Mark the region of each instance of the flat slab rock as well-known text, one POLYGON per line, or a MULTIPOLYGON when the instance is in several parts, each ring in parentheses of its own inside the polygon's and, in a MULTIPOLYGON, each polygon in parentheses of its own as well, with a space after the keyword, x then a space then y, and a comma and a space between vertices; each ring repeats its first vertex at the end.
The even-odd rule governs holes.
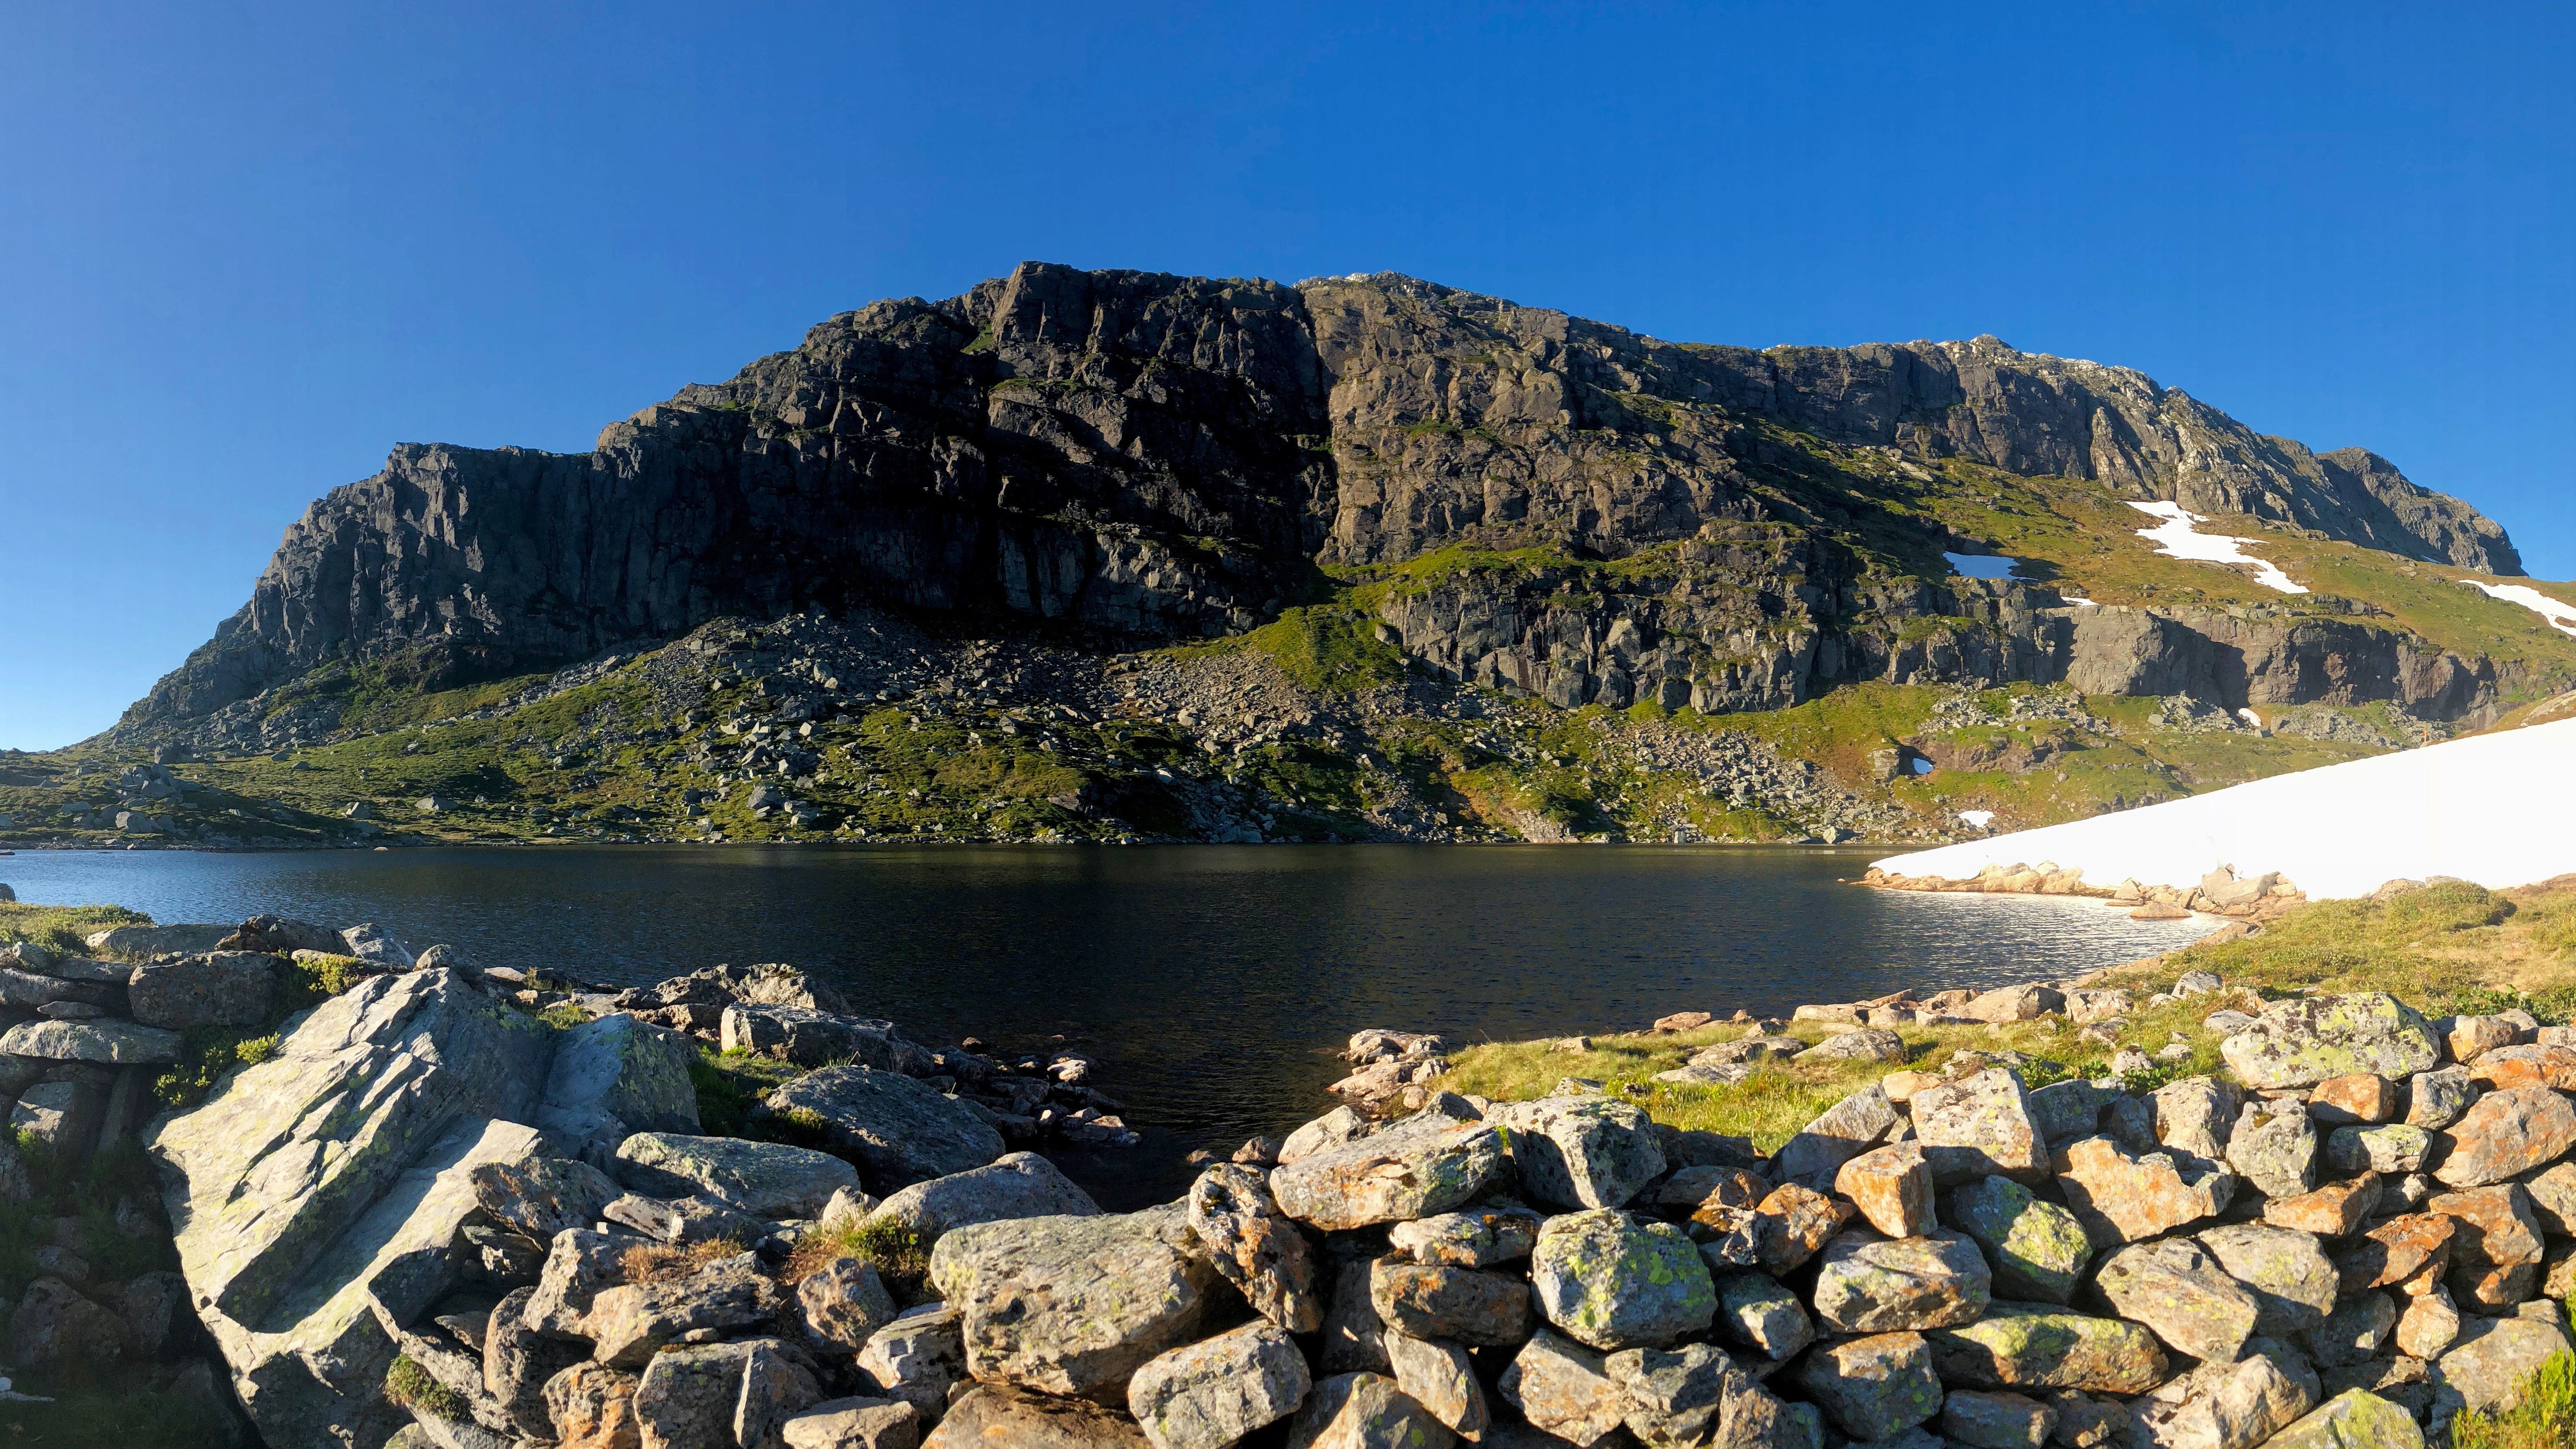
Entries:
POLYGON ((858 1173, 845 1161, 825 1153, 778 1143, 667 1133, 636 1133, 617 1148, 617 1176, 628 1186, 647 1195, 672 1198, 701 1195, 753 1216, 773 1219, 818 1217, 837 1190, 860 1188, 858 1173))
POLYGON ((1340 1231, 1431 1216, 1463 1206, 1507 1179, 1511 1170, 1503 1133, 1483 1122, 1463 1122, 1426 1115, 1355 1141, 1321 1149, 1273 1170, 1269 1187, 1286 1214, 1324 1231, 1340 1231))
POLYGON ((2241 1082, 2255 1090, 2314 1086, 2331 1078, 2363 1073, 2398 1079, 2441 1066, 2445 1050, 2436 1032, 2421 1015, 2385 993, 2355 993, 2279 1003, 2266 1011, 2253 1025, 2223 1041, 2221 1054, 2241 1082))
POLYGON ((112 1065, 163 1064, 177 1061, 182 1048, 181 1033, 125 1021, 26 1021, 0 1034, 0 1055, 112 1065))

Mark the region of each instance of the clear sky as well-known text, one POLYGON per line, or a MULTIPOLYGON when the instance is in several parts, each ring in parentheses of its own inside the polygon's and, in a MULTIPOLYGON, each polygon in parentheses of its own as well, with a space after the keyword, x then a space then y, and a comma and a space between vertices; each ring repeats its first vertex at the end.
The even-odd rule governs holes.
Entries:
POLYGON ((285 526, 327 488, 371 474, 398 440, 586 449, 600 427, 694 380, 719 380, 828 315, 885 295, 948 296, 1023 259, 1281 279, 1389 268, 1672 337, 1760 346, 1998 335, 2017 347, 2131 365, 2268 430, 2324 448, 2362 444, 2503 520, 2540 577, 2576 577, 2575 246, 2576 8, 2561 4, 1424 6, 120 4, 12 6, 0 42, 0 746, 54 747, 101 729, 240 605, 285 526))

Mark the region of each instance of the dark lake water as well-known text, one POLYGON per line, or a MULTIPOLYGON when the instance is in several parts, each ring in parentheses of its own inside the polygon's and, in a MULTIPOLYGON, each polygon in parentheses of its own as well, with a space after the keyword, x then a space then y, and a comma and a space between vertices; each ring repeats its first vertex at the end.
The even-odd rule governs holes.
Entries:
POLYGON ((1365 1026, 1444 1031, 1466 1041, 1632 1029, 1677 1010, 1781 1012, 1799 1003, 2058 977, 2170 949, 2210 929, 2209 920, 2146 924, 2090 901, 1892 894, 1836 883, 1866 869, 1866 851, 1653 846, 1474 847, 1312 846, 737 848, 633 847, 269 853, 31 852, 0 860, 0 878, 32 903, 122 903, 164 922, 233 922, 268 911, 338 926, 376 920, 416 947, 449 941, 479 960, 604 982, 647 983, 715 962, 791 961, 835 981, 861 1011, 892 1019, 927 1043, 974 1035, 1010 1048, 1059 1034, 1100 1062, 1096 1078, 1150 1140, 1107 1162, 1066 1162, 1109 1206, 1168 1198, 1185 1180, 1178 1159, 1193 1146, 1227 1151, 1254 1133, 1278 1134, 1330 1106, 1321 1089, 1343 1071, 1332 1050, 1365 1026))

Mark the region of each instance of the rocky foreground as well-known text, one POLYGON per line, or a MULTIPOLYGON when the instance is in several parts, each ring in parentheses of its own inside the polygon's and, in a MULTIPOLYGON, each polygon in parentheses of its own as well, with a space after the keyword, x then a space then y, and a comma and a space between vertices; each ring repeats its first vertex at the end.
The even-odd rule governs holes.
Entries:
POLYGON ((2428 1021, 2386 995, 2263 1001, 2195 972, 2166 995, 2209 1002, 2230 1072, 2131 1092, 2118 1078, 2027 1087, 2012 1058, 1960 1053, 1937 1074, 1906 1069, 1897 1021, 2111 1020, 2134 1007, 2128 992, 2043 986, 1802 1008, 1798 1016, 1846 1029, 1813 1046, 1762 1022, 1683 1069, 1732 1082, 1770 1055, 1813 1051, 1895 1067, 1765 1155, 1744 1138, 1675 1129, 1579 1079, 1538 1100, 1500 1103, 1446 1092, 1440 1039, 1386 1030, 1355 1037, 1347 1106, 1206 1168, 1179 1202, 1109 1215, 1026 1144, 1053 1132, 1109 1133, 1077 1056, 1017 1062, 913 1043, 789 967, 721 968, 623 994, 562 991, 353 930, 335 954, 288 943, 314 929, 269 918, 133 965, 17 947, 0 987, 46 1000, 0 1039, 25 1119, 90 1090, 101 1109, 64 1108, 45 1151, 105 1153, 134 1131, 162 1170, 162 1201, 120 1205, 120 1230, 168 1233, 179 1269, 109 1284, 50 1248, 9 1325, 19 1368, 123 1359, 278 1448, 957 1449, 961 1446, 1604 1446, 2350 1449, 2440 1441, 2460 1411, 2501 1409, 2568 1339, 2561 1312, 2576 1273, 2576 1032, 2513 1014, 2428 1021), (324 955, 353 966, 195 1106, 135 1123, 138 1080, 204 1036, 179 1015, 242 1017, 324 955), (700 1046, 711 1036, 771 1073, 739 1136, 711 1134, 700 1046))

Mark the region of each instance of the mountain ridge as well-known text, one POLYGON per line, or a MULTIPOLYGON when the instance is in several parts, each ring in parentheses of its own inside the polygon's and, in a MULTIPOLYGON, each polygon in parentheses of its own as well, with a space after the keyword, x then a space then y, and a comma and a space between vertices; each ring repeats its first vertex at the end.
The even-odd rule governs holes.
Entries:
POLYGON ((2014 351, 1997 340, 1761 350, 1660 341, 1623 328, 1384 273, 1281 285, 1027 264, 953 298, 884 300, 825 320, 798 345, 608 425, 588 455, 406 443, 375 476, 331 491, 290 528, 242 611, 127 714, 115 734, 167 733, 333 661, 425 652, 429 682, 500 675, 681 633, 718 617, 873 604, 1071 625, 1120 642, 1240 633, 1318 588, 1315 570, 1400 566, 1447 548, 1549 547, 1611 563, 1715 533, 1804 529, 1753 572, 1750 602, 1664 667, 1657 697, 1790 701, 1845 674, 1796 665, 1809 684, 1768 695, 1710 683, 1723 653, 1754 654, 1790 576, 1835 578, 1837 596, 1809 607, 1818 639, 1851 638, 1850 621, 1940 581, 1930 536, 1875 546, 1762 479, 1812 439, 1922 464, 1961 460, 2024 476, 2092 478, 2118 491, 2512 577, 2521 565, 2502 529, 2461 501, 2416 486, 2375 454, 2268 438, 2132 369, 2014 351))

